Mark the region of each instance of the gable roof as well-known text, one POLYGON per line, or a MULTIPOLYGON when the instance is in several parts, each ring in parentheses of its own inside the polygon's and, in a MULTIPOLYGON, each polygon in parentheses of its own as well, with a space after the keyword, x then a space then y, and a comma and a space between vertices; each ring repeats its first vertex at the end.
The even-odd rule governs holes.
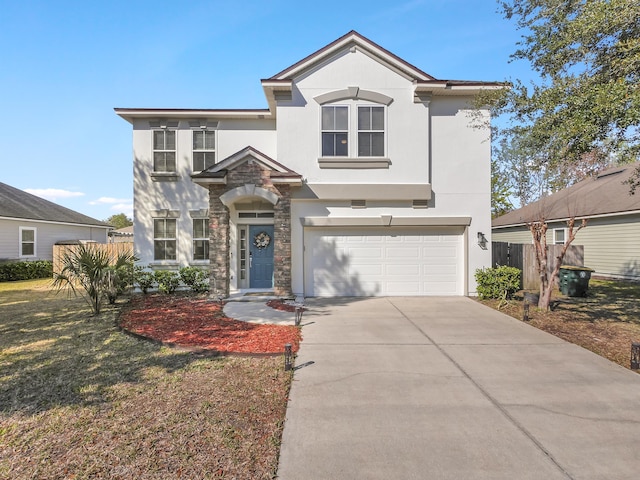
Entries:
POLYGON ((48 222, 74 224, 95 226, 99 227, 110 228, 108 224, 54 203, 11 186, 0 182, 0 217, 42 221, 48 222))
POLYGON ((227 172, 247 162, 252 161, 256 162, 261 165, 264 169, 271 171, 270 178, 276 182, 297 184, 301 184, 302 176, 251 146, 247 146, 241 150, 220 161, 220 162, 199 173, 190 175, 194 182, 199 184, 216 183, 226 183, 226 178, 227 172))
POLYGON ((588 178, 569 187, 523 207, 496 218, 491 222, 494 228, 523 225, 528 222, 544 219, 549 221, 558 220, 565 220, 573 216, 580 218, 609 215, 636 213, 640 212, 640 195, 630 195, 629 190, 629 185, 625 183, 640 166, 640 163, 609 168, 596 176, 588 178))
POLYGON ((275 98, 278 93, 287 93, 292 91, 294 79, 299 76, 336 56, 353 49, 360 51, 413 82, 416 95, 475 95, 479 90, 504 88, 508 85, 503 82, 492 82, 469 80, 447 80, 437 79, 385 49, 357 32, 353 30, 301 60, 271 77, 261 80, 269 106, 272 111, 275 104, 275 98))
POLYGON ((345 50, 355 47, 374 57, 380 61, 414 79, 424 81, 431 80, 435 80, 435 78, 400 58, 357 32, 353 30, 294 64, 286 68, 268 79, 263 80, 262 82, 290 80, 304 72, 314 67, 319 63, 345 50))

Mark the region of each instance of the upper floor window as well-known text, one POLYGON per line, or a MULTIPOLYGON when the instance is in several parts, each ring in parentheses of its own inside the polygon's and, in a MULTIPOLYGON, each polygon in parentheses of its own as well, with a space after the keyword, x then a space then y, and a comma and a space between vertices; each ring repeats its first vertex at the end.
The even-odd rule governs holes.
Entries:
POLYGON ((322 156, 348 156, 349 147, 348 140, 348 106, 322 106, 322 156))
POLYGON ((154 260, 176 260, 176 219, 154 219, 154 260))
POLYGON ((202 130, 200 131, 193 131, 193 171, 203 171, 215 164, 215 130, 202 130))
POLYGON ((358 157, 384 156, 384 138, 385 134, 384 123, 384 107, 380 106, 358 106, 358 157))
POLYGON ((154 172, 176 172, 176 130, 153 130, 153 152, 154 172))
POLYGON ((322 157, 385 157, 385 107, 380 105, 348 105, 346 106, 322 106, 322 157), (350 112, 351 107, 356 114, 351 117, 350 112))
POLYGON ((20 257, 32 257, 36 255, 36 229, 30 228, 20 227, 20 257))
POLYGON ((209 246, 208 223, 208 219, 205 218, 201 219, 193 219, 193 260, 209 260, 209 246))

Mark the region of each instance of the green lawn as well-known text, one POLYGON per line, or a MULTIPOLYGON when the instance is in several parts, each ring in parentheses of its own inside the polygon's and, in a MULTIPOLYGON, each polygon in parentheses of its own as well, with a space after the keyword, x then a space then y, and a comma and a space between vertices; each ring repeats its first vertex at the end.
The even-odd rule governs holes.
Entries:
POLYGON ((204 357, 138 340, 119 331, 115 325, 120 306, 106 308, 100 316, 92 317, 84 301, 50 292, 48 279, 35 281, 0 283, 0 479, 109 478, 114 479, 221 478, 272 478, 276 470, 280 439, 291 376, 283 371, 281 358, 220 358, 204 357))

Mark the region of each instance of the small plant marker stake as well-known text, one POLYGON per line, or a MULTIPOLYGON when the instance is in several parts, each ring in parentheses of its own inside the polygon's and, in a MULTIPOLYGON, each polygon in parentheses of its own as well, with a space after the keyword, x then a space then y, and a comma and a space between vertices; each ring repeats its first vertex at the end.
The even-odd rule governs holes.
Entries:
POLYGON ((528 322, 529 320, 529 308, 530 304, 527 302, 524 303, 523 317, 523 321, 528 322))
POLYGON ((285 371, 290 371, 293 367, 293 363, 292 346, 289 342, 288 344, 285 344, 284 355, 285 365, 284 367, 285 371))
POLYGON ((640 369, 640 343, 632 343, 631 348, 631 362, 630 368, 634 370, 640 369))

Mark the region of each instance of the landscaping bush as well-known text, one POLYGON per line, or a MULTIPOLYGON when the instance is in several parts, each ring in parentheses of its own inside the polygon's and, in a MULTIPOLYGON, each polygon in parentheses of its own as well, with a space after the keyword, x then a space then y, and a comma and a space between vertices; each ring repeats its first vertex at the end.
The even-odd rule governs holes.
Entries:
POLYGON ((475 277, 477 284, 477 290, 478 296, 482 299, 489 299, 493 298, 498 299, 505 300, 511 297, 520 287, 520 279, 521 271, 515 267, 503 266, 499 266, 495 268, 477 269, 475 273, 475 277))
POLYGON ((158 284, 158 292, 166 294, 171 294, 175 292, 178 287, 180 283, 180 277, 178 272, 171 271, 167 270, 156 270, 154 273, 155 280, 158 284))
POLYGON ((70 288, 74 294, 80 294, 87 302, 95 315, 100 314, 103 297, 108 298, 109 302, 114 302, 118 294, 118 290, 130 277, 129 273, 120 278, 118 272, 129 271, 133 266, 136 257, 131 253, 125 251, 118 253, 112 253, 96 244, 82 244, 65 252, 61 259, 62 271, 54 273, 54 286, 59 290, 70 288))
POLYGON ((197 267, 189 266, 180 269, 179 274, 181 280, 186 285, 195 293, 204 293, 209 291, 208 276, 207 272, 197 267))
POLYGON ((13 262, 11 261, 6 263, 0 263, 0 282, 36 279, 43 278, 51 278, 53 275, 53 265, 51 261, 27 261, 13 262))
POLYGON ((155 277, 153 272, 148 270, 141 266, 134 266, 134 282, 141 290, 145 295, 152 288, 155 282, 155 277))

